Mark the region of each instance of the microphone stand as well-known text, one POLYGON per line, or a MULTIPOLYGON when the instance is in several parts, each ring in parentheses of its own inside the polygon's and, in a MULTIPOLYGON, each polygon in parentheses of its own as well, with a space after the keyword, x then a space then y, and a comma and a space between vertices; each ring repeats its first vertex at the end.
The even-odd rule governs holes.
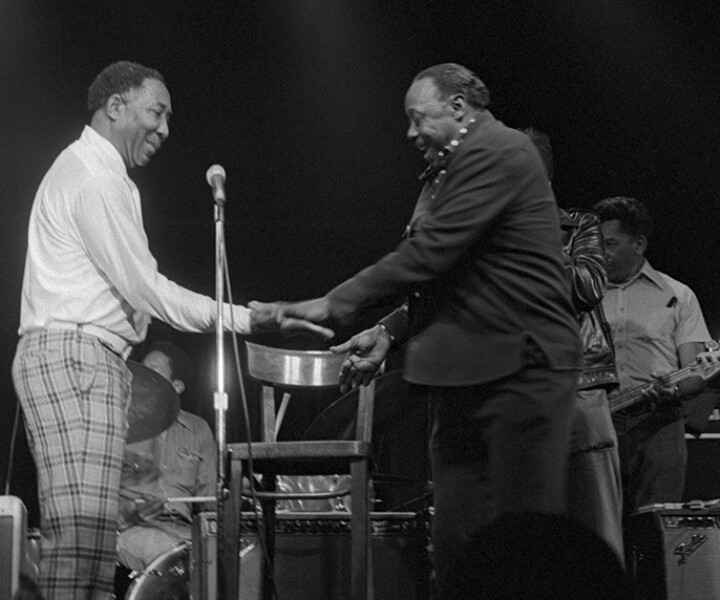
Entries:
MULTIPOLYGON (((214 394, 215 424, 217 447, 217 456, 216 519, 217 567, 216 571, 218 599, 223 600, 230 597, 232 590, 225 590, 226 561, 228 560, 223 549, 226 527, 223 508, 228 501, 232 507, 234 502, 226 491, 226 413, 228 406, 228 398, 225 389, 224 340, 224 266, 225 262, 224 209, 225 200, 224 195, 215 195, 214 221, 215 225, 215 283, 216 305, 216 355, 217 359, 216 390, 214 394)), ((228 530, 232 533, 233 527, 228 530)))

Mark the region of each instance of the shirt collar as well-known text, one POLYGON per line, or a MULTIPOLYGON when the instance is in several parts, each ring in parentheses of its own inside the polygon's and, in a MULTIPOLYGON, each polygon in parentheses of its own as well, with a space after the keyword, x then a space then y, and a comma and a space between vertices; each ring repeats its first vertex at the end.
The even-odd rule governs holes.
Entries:
POLYGON ((90 126, 86 124, 80 137, 81 142, 87 144, 97 151, 111 170, 121 176, 127 177, 127 168, 119 152, 111 142, 90 126))
POLYGON ((669 289, 667 285, 666 281, 661 274, 652 267, 646 258, 641 271, 642 275, 647 278, 652 282, 658 287, 663 290, 669 289))
POLYGON ((192 430, 192 422, 189 415, 186 411, 180 410, 176 418, 177 422, 188 430, 192 430))
POLYGON ((632 277, 628 280, 619 284, 609 283, 609 287, 616 288, 625 288, 641 278, 646 279, 655 285, 660 289, 664 290, 668 288, 661 274, 653 268, 647 259, 644 259, 641 269, 632 277))

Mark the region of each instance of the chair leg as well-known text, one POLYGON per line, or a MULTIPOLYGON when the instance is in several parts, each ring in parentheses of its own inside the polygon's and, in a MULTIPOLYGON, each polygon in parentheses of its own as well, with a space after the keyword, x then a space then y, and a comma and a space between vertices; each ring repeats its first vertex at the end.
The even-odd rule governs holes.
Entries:
POLYGON ((368 465, 366 461, 359 461, 351 464, 351 500, 352 504, 351 527, 351 600, 373 600, 373 593, 370 570, 371 565, 370 522, 370 500, 368 474, 368 465))
POLYGON ((240 596, 238 587, 240 564, 239 558, 240 546, 240 532, 239 523, 241 506, 242 466, 241 462, 230 460, 230 479, 227 497, 221 498, 216 512, 218 529, 217 542, 217 600, 235 600, 240 596))
MULTIPOLYGON (((266 555, 263 562, 263 600, 273 600, 274 596, 274 585, 275 543, 276 507, 276 501, 272 499, 262 501, 264 536, 266 555)), ((276 476, 267 473, 263 478, 263 490, 270 492, 274 492, 276 488, 276 476)))

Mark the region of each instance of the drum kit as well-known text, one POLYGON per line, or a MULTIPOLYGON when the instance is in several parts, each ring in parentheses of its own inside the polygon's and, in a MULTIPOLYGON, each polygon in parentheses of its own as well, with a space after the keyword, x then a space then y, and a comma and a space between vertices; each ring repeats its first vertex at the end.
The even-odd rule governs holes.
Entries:
POLYGON ((188 600, 190 596, 190 543, 186 542, 178 545, 159 556, 151 562, 143 572, 134 578, 125 596, 125 600, 188 600))

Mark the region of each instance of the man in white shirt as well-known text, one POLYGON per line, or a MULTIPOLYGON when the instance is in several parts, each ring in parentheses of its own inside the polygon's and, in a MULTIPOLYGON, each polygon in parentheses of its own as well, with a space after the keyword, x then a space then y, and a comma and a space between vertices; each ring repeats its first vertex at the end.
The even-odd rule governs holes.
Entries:
MULTIPOLYGON (((132 346, 144 340, 152 316, 187 332, 212 331, 215 323, 215 300, 180 287, 158 273, 143 227, 139 192, 126 169, 146 165, 169 135, 170 95, 159 72, 125 60, 104 68, 88 89, 88 108, 92 118, 80 137, 60 154, 40 184, 31 212, 21 305, 20 339, 13 367, 13 380, 24 411, 30 446, 37 467, 42 534, 41 587, 47 600, 95 600, 111 598, 113 588, 119 486, 132 378, 125 361, 132 346)), ((298 320, 285 320, 277 325, 245 307, 225 305, 227 327, 243 334, 274 328, 287 332, 303 329, 328 338, 332 332, 298 320)))

